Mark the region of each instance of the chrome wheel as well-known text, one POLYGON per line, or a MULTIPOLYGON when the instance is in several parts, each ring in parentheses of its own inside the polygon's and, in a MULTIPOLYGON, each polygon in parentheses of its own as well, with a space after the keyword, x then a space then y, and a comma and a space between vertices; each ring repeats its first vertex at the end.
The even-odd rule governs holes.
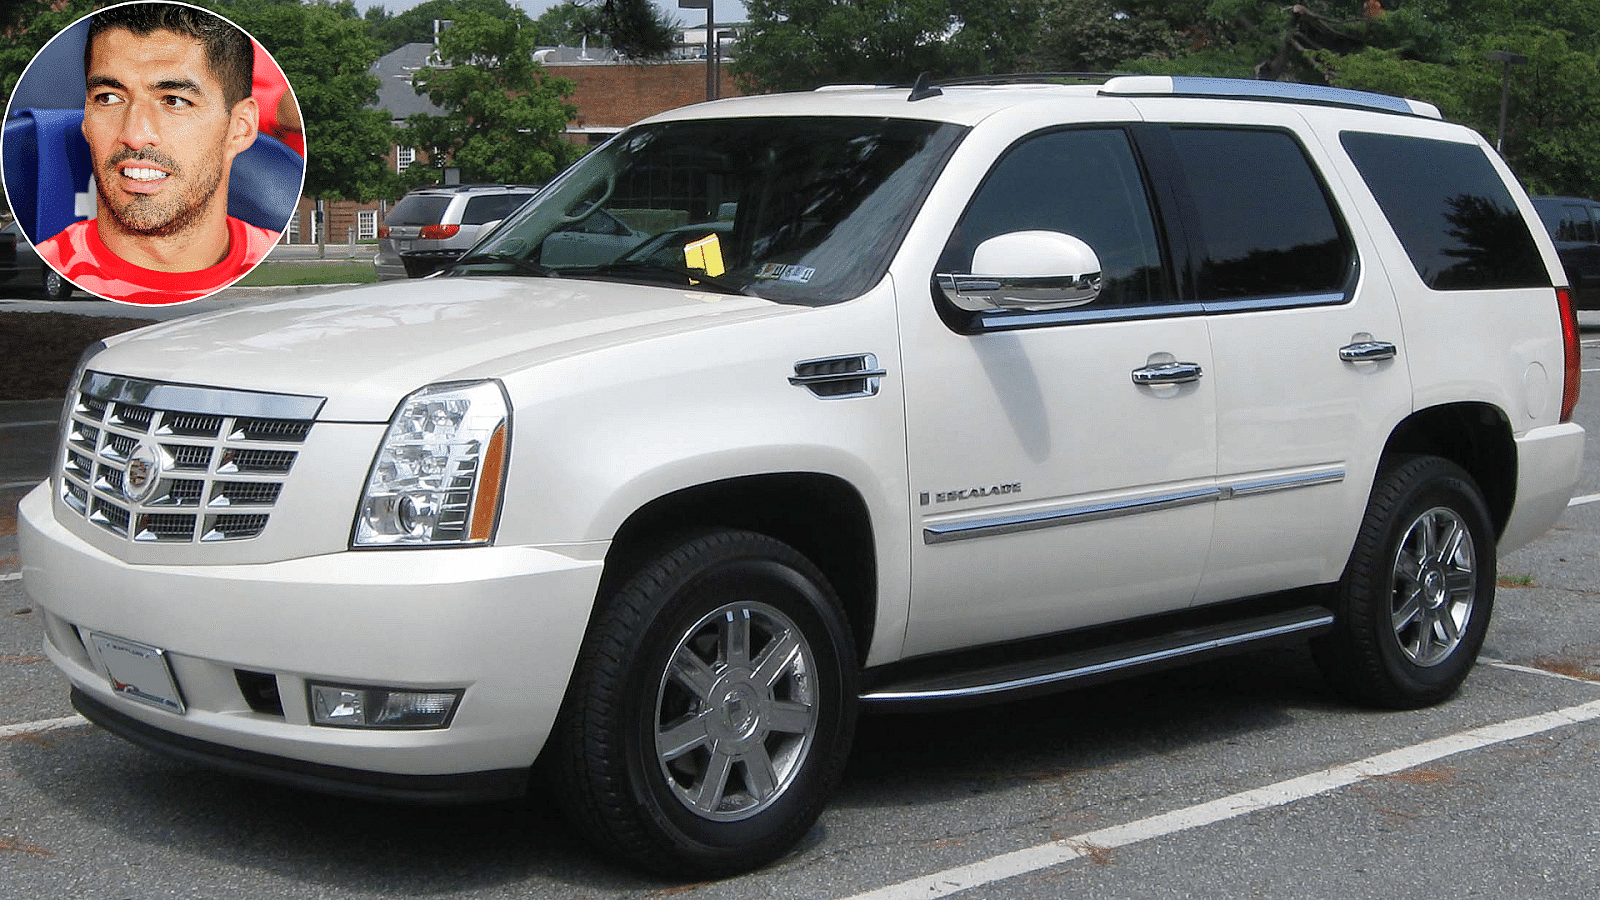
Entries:
POLYGON ((677 800, 696 815, 718 822, 739 821, 766 810, 793 784, 810 751, 819 716, 813 680, 815 665, 812 651, 796 624, 776 608, 758 602, 731 603, 705 616, 680 637, 659 682, 655 707, 655 749, 660 768, 677 800))
POLYGON ((1434 507, 1413 521, 1398 545, 1393 567, 1392 625, 1402 652, 1415 666, 1435 666, 1451 656, 1461 642, 1472 616, 1478 586, 1472 534, 1460 515, 1448 508, 1434 507))

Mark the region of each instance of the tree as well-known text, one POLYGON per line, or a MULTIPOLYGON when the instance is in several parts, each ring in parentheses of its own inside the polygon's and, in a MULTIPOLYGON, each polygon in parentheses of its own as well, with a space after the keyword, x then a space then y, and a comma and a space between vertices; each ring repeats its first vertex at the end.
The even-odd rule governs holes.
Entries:
POLYGON ((436 156, 461 169, 463 180, 510 183, 543 183, 578 156, 578 148, 561 138, 567 124, 578 110, 565 100, 574 89, 571 82, 549 76, 531 57, 538 44, 532 22, 520 11, 503 18, 465 11, 439 36, 441 66, 422 70, 414 77, 415 88, 450 113, 443 116, 413 115, 407 122, 407 141, 414 146, 432 148, 436 156))
POLYGON ((668 54, 675 45, 676 21, 665 17, 650 0, 602 0, 600 11, 604 29, 612 48, 624 56, 639 59, 659 58, 668 54))
POLYGON ((909 83, 922 73, 942 77, 1006 70, 1016 57, 1008 42, 1032 16, 1031 3, 1016 4, 1012 13, 998 4, 949 0, 749 0, 746 5, 750 26, 743 32, 733 70, 746 90, 762 91, 810 89, 826 83, 909 83), (982 25, 963 38, 963 12, 982 25))
POLYGON ((577 0, 568 0, 550 8, 534 20, 541 44, 556 46, 566 46, 603 45, 606 40, 606 24, 602 10, 577 0))
POLYGON ((398 186, 386 160, 395 136, 385 111, 368 107, 376 101, 377 79, 367 71, 379 54, 352 2, 303 4, 295 0, 234 0, 214 6, 257 38, 284 70, 299 102, 307 139, 307 167, 303 194, 309 197, 366 201, 394 194, 398 186))

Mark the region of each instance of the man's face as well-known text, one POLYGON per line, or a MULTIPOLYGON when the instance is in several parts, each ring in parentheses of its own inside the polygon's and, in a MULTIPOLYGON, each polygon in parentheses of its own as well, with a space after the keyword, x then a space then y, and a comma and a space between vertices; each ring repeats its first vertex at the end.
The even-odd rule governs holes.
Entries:
POLYGON ((162 29, 142 37, 120 28, 100 33, 95 39, 89 66, 83 132, 90 148, 102 217, 109 216, 124 231, 147 236, 172 236, 186 231, 219 203, 225 212, 226 197, 216 195, 226 169, 243 146, 237 146, 238 118, 223 99, 221 85, 207 65, 201 43, 162 29))

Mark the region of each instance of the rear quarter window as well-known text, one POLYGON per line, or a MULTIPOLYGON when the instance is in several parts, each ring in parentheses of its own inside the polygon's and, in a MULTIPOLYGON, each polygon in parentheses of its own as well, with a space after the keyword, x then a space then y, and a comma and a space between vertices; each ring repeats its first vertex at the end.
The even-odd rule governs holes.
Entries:
POLYGON ((1379 205, 1423 282, 1434 290, 1479 290, 1550 286, 1552 282, 1530 230, 1504 182, 1479 145, 1408 136, 1347 131, 1340 135, 1341 142, 1379 205))

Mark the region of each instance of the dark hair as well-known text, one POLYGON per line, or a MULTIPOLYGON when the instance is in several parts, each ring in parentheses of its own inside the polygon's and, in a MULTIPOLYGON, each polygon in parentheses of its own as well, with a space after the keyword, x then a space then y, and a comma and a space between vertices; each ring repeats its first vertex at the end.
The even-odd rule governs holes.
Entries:
POLYGON ((141 38, 161 29, 195 40, 202 44, 210 72, 221 84, 224 99, 229 109, 252 93, 254 65, 254 47, 250 38, 242 31, 220 16, 199 8, 171 3, 152 2, 119 5, 94 14, 90 22, 84 53, 85 71, 89 69, 91 53, 97 35, 107 30, 124 29, 141 38))

